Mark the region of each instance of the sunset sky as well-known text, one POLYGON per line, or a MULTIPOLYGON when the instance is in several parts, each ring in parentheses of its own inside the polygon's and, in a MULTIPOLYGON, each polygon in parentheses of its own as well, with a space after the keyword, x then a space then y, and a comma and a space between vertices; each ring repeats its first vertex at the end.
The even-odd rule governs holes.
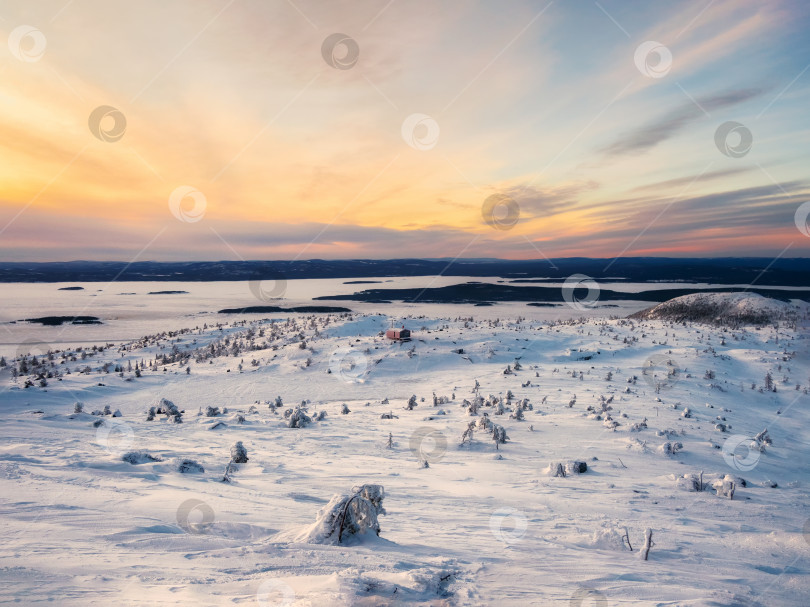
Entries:
POLYGON ((0 261, 42 261, 80 259, 167 260, 441 257, 785 256, 810 256, 810 239, 797 228, 796 211, 810 196, 810 6, 805 0, 568 1, 254 0, 103 1, 99 0, 4 0, 0 8, 0 97, 0 261), (511 216, 499 205, 493 222, 481 210, 491 195, 514 201, 511 216), (328 53, 330 36, 338 32, 349 38, 328 53))

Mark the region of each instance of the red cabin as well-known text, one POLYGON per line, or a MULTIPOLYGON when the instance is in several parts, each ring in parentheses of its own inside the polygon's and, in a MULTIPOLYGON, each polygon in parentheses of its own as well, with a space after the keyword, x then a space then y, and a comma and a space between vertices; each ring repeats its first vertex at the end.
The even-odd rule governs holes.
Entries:
POLYGON ((402 328, 391 328, 386 331, 386 338, 394 340, 410 340, 410 331, 403 326, 402 328))

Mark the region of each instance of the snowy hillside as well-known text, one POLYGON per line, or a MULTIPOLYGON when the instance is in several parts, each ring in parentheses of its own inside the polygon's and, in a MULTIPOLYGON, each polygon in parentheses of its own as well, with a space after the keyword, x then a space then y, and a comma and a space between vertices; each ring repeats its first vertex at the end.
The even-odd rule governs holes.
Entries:
MULTIPOLYGON (((810 362, 807 327, 722 328, 634 319, 543 322, 343 314, 237 321, 155 334, 125 344, 78 350, 24 353, 0 367, 3 430, 0 451, 2 598, 22 604, 96 605, 431 606, 623 605, 805 607, 810 591, 810 362), (413 330, 411 342, 394 342, 381 335, 393 322, 413 330)), ((732 300, 746 310, 755 297, 732 300)))
POLYGON ((755 293, 736 292, 732 293, 695 293, 675 298, 634 314, 632 318, 652 320, 667 320, 677 322, 696 322, 730 326, 772 324, 782 322, 794 322, 802 316, 806 317, 808 308, 804 302, 793 304, 765 297, 755 293))

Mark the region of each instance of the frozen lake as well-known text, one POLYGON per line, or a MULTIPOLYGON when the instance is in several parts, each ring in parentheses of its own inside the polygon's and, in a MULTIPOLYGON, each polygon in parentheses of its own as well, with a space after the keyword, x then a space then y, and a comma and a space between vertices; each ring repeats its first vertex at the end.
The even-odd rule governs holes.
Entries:
MULTIPOLYGON (((518 283, 499 277, 418 276, 414 277, 394 277, 291 280, 277 284, 271 280, 252 283, 247 281, 223 282, 133 282, 7 283, 2 286, 2 309, 0 313, 0 356, 15 355, 20 344, 32 344, 31 351, 43 349, 43 343, 54 348, 131 340, 157 332, 215 324, 235 316, 218 314, 219 309, 264 305, 294 306, 315 304, 347 307, 355 311, 372 313, 383 312, 389 315, 446 317, 471 316, 477 319, 514 318, 521 316, 531 320, 551 320, 599 316, 624 316, 651 306, 649 302, 634 301, 631 294, 643 291, 690 287, 708 289, 715 286, 744 288, 748 285, 712 285, 705 283, 660 282, 656 283, 599 282, 601 289, 628 292, 628 299, 580 310, 564 305, 549 307, 532 307, 523 302, 503 302, 490 306, 426 303, 415 301, 382 304, 353 301, 313 301, 318 296, 348 294, 371 288, 434 288, 474 281, 528 286, 539 284, 546 287, 562 288, 564 282, 518 283), (19 321, 26 318, 46 316, 73 316, 77 315, 97 316, 104 324, 47 326, 19 321), (149 294, 162 291, 184 291, 176 294, 149 294), (60 290, 68 287, 82 287, 82 290, 60 290), (261 299, 262 291, 274 299, 261 299)), ((283 314, 244 314, 246 318, 279 317, 283 314)))

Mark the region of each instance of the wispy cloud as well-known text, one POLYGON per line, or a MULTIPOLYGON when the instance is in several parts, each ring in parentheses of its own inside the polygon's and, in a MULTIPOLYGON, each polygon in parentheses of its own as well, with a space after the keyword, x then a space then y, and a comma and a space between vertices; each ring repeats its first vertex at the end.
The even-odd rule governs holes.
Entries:
POLYGON ((674 137, 693 123, 705 117, 705 113, 734 106, 758 96, 764 91, 759 88, 746 88, 696 99, 699 106, 690 101, 684 103, 653 121, 647 123, 620 136, 612 143, 600 150, 605 156, 615 156, 625 154, 642 152, 674 137))

